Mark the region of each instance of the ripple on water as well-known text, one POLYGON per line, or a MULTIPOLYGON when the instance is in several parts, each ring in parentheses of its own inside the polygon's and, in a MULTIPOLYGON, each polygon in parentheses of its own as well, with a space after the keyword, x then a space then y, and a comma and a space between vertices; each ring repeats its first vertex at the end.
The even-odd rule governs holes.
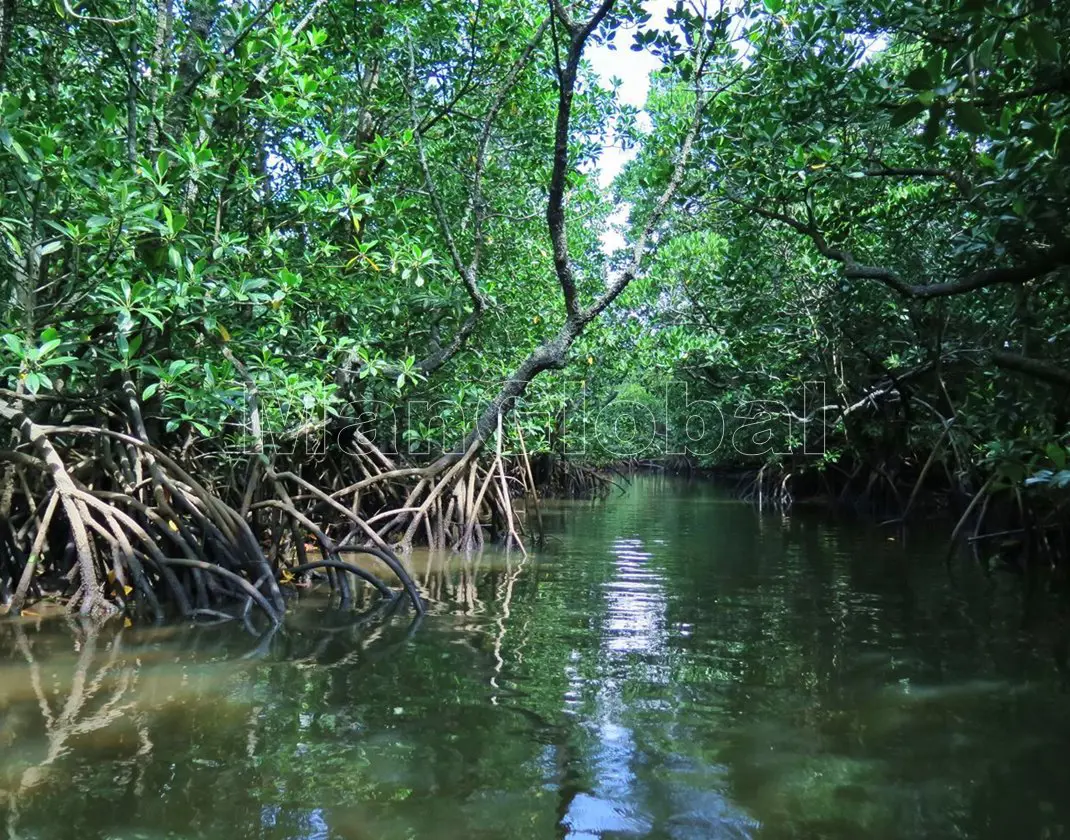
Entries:
POLYGON ((403 611, 383 622, 362 625, 322 595, 309 596, 267 646, 227 629, 70 632, 64 624, 0 623, 0 829, 14 837, 394 840, 529 840, 755 838, 1056 837, 1070 822, 1064 747, 1070 737, 1057 639, 1022 630, 1021 598, 954 590, 943 567, 943 547, 916 535, 905 545, 869 528, 808 515, 762 516, 709 487, 643 479, 605 504, 552 502, 543 507, 551 538, 538 553, 413 554, 409 564, 433 605, 418 629, 403 611))

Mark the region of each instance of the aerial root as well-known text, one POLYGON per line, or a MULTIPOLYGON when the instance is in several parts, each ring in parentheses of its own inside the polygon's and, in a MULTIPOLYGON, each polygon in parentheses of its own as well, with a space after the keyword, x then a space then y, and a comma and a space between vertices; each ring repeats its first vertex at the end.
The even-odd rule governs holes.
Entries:
MULTIPOLYGON (((0 528, 0 605, 15 613, 46 596, 63 600, 69 610, 100 618, 120 612, 135 621, 161 622, 174 618, 213 622, 227 615, 248 623, 257 613, 275 625, 285 613, 284 589, 311 573, 321 573, 348 603, 357 591, 392 599, 399 589, 419 613, 425 609, 420 592, 395 550, 405 553, 418 544, 467 552, 499 539, 506 547, 524 551, 531 499, 539 516, 535 473, 518 424, 521 455, 506 456, 501 418, 486 439, 472 440, 463 455, 446 455, 426 466, 416 466, 391 458, 357 430, 355 450, 282 456, 264 446, 255 387, 249 387, 253 435, 245 458, 183 444, 181 452, 156 445, 148 434, 135 388, 127 379, 116 399, 121 408, 90 415, 35 410, 33 417, 18 404, 0 403, 0 420, 10 424, 16 445, 0 452, 0 528), (519 509, 515 500, 526 495, 530 506, 519 509), (46 422, 54 414, 62 424, 46 422)), ((610 487, 609 478, 562 461, 562 467, 584 491, 610 487)))
POLYGON ((0 529, 0 597, 16 615, 29 603, 48 596, 64 598, 69 609, 98 620, 120 612, 135 620, 161 622, 170 617, 202 619, 239 614, 244 620, 253 606, 273 624, 280 622, 286 607, 279 581, 318 567, 338 571, 343 592, 349 593, 349 578, 365 582, 386 599, 395 591, 373 573, 339 559, 342 553, 371 555, 388 568, 419 613, 425 606, 407 570, 377 533, 356 514, 296 474, 262 467, 258 486, 248 493, 247 517, 197 481, 171 457, 141 438, 139 421, 128 431, 89 425, 49 425, 33 421, 19 409, 0 404, 0 416, 13 422, 22 442, 18 449, 0 452, 5 471, 9 513, 0 529), (278 525, 288 523, 298 535, 311 534, 326 559, 298 566, 278 552, 269 560, 256 533, 278 533, 278 525), (297 509, 284 483, 306 490, 311 499, 350 524, 344 545, 316 525, 306 510, 297 509), (256 510, 270 514, 258 522, 256 510), (375 545, 357 541, 366 537, 375 545))

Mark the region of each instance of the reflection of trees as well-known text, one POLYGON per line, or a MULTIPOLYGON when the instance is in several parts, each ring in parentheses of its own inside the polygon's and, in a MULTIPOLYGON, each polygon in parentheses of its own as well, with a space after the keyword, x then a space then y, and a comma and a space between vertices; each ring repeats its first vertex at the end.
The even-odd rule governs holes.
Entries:
MULTIPOLYGON (((36 657, 22 624, 16 623, 5 625, 13 638, 14 646, 27 663, 25 677, 37 702, 44 730, 45 746, 43 758, 23 770, 14 784, 0 791, 0 800, 5 805, 8 837, 17 838, 21 804, 46 777, 49 771, 75 738, 109 727, 126 715, 130 715, 136 729, 140 747, 129 761, 138 778, 137 788, 141 789, 140 772, 152 750, 152 743, 144 719, 137 712, 130 696, 138 671, 124 655, 121 629, 109 638, 105 655, 97 657, 101 631, 97 625, 70 622, 70 627, 77 653, 69 688, 62 706, 55 708, 45 690, 41 664, 36 657)), ((12 732, 8 736, 13 742, 18 733, 12 732)))
MULTIPOLYGON (((668 623, 679 630, 674 646, 671 707, 678 726, 661 748, 726 766, 733 795, 762 818, 765 836, 868 836, 892 826, 916 835, 968 832, 983 811, 1008 814, 1008 790, 1023 796, 1028 786, 1006 784, 1011 768, 1027 779, 1044 746, 1024 742, 1017 722, 1038 715, 1060 720, 1038 695, 1011 687, 1028 672, 1041 681, 1053 676, 1043 656, 1025 655, 1018 641, 1023 611, 995 592, 970 592, 969 581, 947 579, 938 534, 892 532, 796 512, 792 517, 758 516, 748 507, 712 504, 707 515, 685 505, 660 510, 676 533, 663 570, 674 581, 668 623), (965 781, 989 776, 983 795, 965 781)), ((1029 802, 1015 808, 1037 814, 1029 802)))
POLYGON ((573 763, 566 757, 568 731, 558 716, 562 686, 560 653, 533 647, 538 621, 557 622, 567 600, 554 596, 534 607, 535 590, 522 557, 469 556, 415 565, 437 613, 433 632, 418 633, 409 610, 386 603, 374 615, 339 609, 311 594, 278 633, 258 641, 229 626, 164 630, 79 628, 72 634, 10 623, 0 630, 0 690, 0 804, 11 837, 119 834, 136 826, 138 830, 229 836, 304 836, 316 825, 338 826, 342 836, 403 837, 409 824, 423 824, 435 837, 464 836, 464 825, 496 825, 494 836, 523 838, 553 834, 553 791, 545 789, 548 768, 573 763), (517 687, 530 681, 539 687, 529 695, 517 687), (550 678, 533 680, 532 669, 542 668, 550 678))
MULTIPOLYGON (((545 783, 573 761, 569 757, 569 731, 559 716, 563 686, 561 648, 547 649, 539 644, 540 627, 559 625, 567 598, 535 599, 536 583, 525 559, 514 554, 416 555, 411 568, 431 606, 433 629, 407 636, 392 623, 381 623, 379 643, 363 654, 341 633, 310 660, 308 641, 297 635, 285 656, 301 667, 272 669, 269 695, 311 710, 301 721, 269 703, 261 717, 269 764, 284 771, 271 777, 291 800, 326 809, 324 817, 332 826, 364 825, 372 837, 403 837, 407 826, 423 837, 467 837, 473 828, 502 839, 553 835, 554 807, 545 783)), ((322 625, 323 615, 299 610, 297 616, 322 625)))
MULTIPOLYGON (((1052 785, 1064 776, 1041 741, 1030 745, 1021 735, 1021 722, 1039 717, 1066 729, 1049 696, 1009 691, 1005 679, 1052 680, 1051 665, 1021 640, 1022 604, 995 591, 972 593, 967 576, 948 581, 938 534, 892 532, 796 512, 790 517, 759 516, 750 506, 733 503, 708 487, 641 479, 642 487, 593 516, 559 516, 548 528, 565 539, 565 556, 582 557, 582 579, 568 582, 576 591, 571 614, 582 613, 591 638, 605 638, 614 631, 600 595, 613 572, 606 549, 617 538, 641 534, 651 556, 647 564, 665 580, 665 650, 616 661, 577 641, 582 657, 566 666, 574 675, 575 712, 585 721, 596 717, 607 682, 624 701, 616 721, 626 729, 616 757, 634 775, 628 802, 654 815, 686 785, 688 774, 706 775, 711 789, 725 790, 763 821, 763 836, 859 836, 898 828, 915 834, 960 832, 1023 812, 1040 834, 1063 806, 1052 785), (1045 818, 1028 798, 1029 785, 1008 780, 1034 777, 1033 766, 1048 768, 1035 787, 1048 791, 1045 818), (688 768, 659 791, 670 765, 688 768), (981 778, 983 794, 965 782, 981 778), (901 679, 923 691, 903 691, 901 679)), ((598 786, 598 743, 574 733, 581 759, 577 789, 587 791, 598 786)), ((655 832, 670 829, 655 820, 655 832)))
POLYGON ((328 829, 345 838, 535 838, 576 835, 581 807, 624 805, 651 837, 684 837, 751 834, 753 823, 732 800, 762 820, 763 836, 858 836, 892 832, 955 836, 981 819, 1004 826, 1014 808, 1037 834, 1056 817, 1041 818, 1025 799, 1031 789, 1061 815, 1057 783, 1066 777, 1045 743, 1025 744, 1020 721, 1059 720, 1039 695, 988 690, 1003 674, 1028 674, 1037 661, 1016 648, 1013 612, 975 605, 923 562, 924 544, 905 552, 885 534, 801 516, 766 518, 706 490, 650 483, 609 504, 544 505, 550 547, 537 559, 490 552, 467 555, 414 554, 410 565, 431 606, 421 627, 403 605, 384 601, 373 614, 337 608, 311 591, 276 634, 255 641, 237 628, 36 632, 30 625, 0 624, 0 695, 0 812, 18 836, 120 835, 127 826, 203 836, 304 837, 328 829), (902 677, 932 689, 909 694, 899 688, 902 677), (976 792, 955 780, 977 778, 976 792))

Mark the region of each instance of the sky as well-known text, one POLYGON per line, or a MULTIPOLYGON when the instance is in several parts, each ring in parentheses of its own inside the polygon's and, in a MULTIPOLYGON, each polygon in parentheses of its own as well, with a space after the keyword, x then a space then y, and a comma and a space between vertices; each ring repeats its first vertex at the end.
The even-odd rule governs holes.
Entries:
MULTIPOLYGON (((584 54, 600 78, 604 87, 609 88, 611 77, 620 78, 619 98, 625 103, 642 109, 645 105, 649 88, 649 75, 660 66, 658 59, 647 51, 639 52, 631 50, 631 32, 622 31, 617 34, 617 50, 610 50, 606 45, 591 45, 584 54)), ((634 157, 636 150, 625 152, 611 143, 613 138, 607 138, 607 143, 599 162, 599 181, 602 186, 608 186, 629 160, 634 157)), ((648 26, 664 25, 665 16, 673 0, 646 0, 643 5, 651 17, 648 26)), ((626 244, 620 229, 611 229, 601 236, 603 249, 607 254, 626 244)), ((621 207, 612 218, 614 227, 621 225, 627 220, 628 207, 621 207)))
MULTIPOLYGON (((617 50, 611 50, 605 45, 596 45, 589 47, 585 55, 607 89, 613 76, 619 78, 622 83, 618 93, 623 102, 641 109, 645 106, 648 93, 650 74, 659 68, 660 64, 657 58, 647 51, 637 52, 630 49, 632 33, 623 31, 617 35, 617 50)), ((634 153, 625 153, 615 146, 608 146, 602 156, 600 182, 607 187, 634 153)), ((672 0, 646 0, 644 7, 651 16, 650 27, 662 23, 672 0)))

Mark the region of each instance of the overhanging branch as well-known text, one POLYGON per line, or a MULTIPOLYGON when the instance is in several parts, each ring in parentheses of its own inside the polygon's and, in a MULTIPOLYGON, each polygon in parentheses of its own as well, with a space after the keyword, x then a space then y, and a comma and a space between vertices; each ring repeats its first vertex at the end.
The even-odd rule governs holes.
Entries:
POLYGON ((954 170, 931 167, 892 167, 880 162, 879 168, 864 171, 867 177, 890 178, 933 178, 945 180, 955 185, 962 194, 967 197, 971 196, 973 192, 972 184, 965 175, 954 170))
POLYGON ((991 286, 1004 284, 1019 285, 1047 274, 1070 263, 1070 240, 1034 252, 1028 259, 1015 266, 986 268, 974 271, 956 280, 929 284, 910 284, 899 273, 889 267, 858 264, 850 252, 831 247, 812 218, 805 222, 789 215, 733 199, 729 200, 761 217, 780 222, 812 240, 822 255, 843 265, 843 277, 850 279, 868 279, 880 281, 904 296, 922 299, 928 299, 955 296, 991 286))
POLYGON ((1048 362, 1005 351, 997 351, 992 354, 992 360, 996 366, 1007 370, 1011 370, 1057 386, 1070 387, 1070 371, 1048 362))

